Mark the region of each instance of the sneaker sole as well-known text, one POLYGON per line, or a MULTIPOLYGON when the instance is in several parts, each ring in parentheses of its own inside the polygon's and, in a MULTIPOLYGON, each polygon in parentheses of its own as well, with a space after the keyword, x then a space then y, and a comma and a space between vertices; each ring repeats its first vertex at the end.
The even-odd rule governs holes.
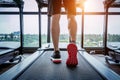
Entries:
POLYGON ((60 58, 56 59, 55 59, 51 57, 51 61, 54 63, 61 63, 62 60, 60 58))
POLYGON ((76 67, 77 63, 78 65, 77 52, 77 46, 74 44, 72 43, 68 45, 67 48, 68 54, 68 58, 66 62, 66 65, 69 67, 76 67))

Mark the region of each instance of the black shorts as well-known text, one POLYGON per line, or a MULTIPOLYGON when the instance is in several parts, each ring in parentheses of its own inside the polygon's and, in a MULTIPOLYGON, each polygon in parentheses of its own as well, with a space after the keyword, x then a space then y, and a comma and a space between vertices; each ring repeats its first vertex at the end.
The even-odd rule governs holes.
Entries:
POLYGON ((51 12, 50 10, 51 15, 58 14, 62 13, 61 12, 61 9, 62 5, 62 3, 64 7, 67 14, 74 15, 76 15, 76 6, 75 1, 77 0, 52 0, 51 5, 51 12))

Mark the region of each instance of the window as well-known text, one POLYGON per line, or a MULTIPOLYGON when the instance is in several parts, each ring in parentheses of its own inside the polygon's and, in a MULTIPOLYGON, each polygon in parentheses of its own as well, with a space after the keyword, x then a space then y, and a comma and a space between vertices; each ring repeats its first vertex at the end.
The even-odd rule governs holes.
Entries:
MULTIPOLYGON (((84 25, 84 38, 83 47, 103 47, 103 33, 104 19, 104 15, 96 15, 98 14, 92 15, 94 14, 88 12, 98 12, 99 13, 104 12, 104 8, 103 1, 105 0, 87 0, 87 2, 85 4, 85 13, 90 13, 88 14, 89 15, 85 14, 84 25)), ((34 0, 24 0, 24 6, 23 10, 24 12, 28 12, 28 14, 24 13, 24 30, 23 28, 24 34, 24 47, 39 47, 39 23, 38 14, 34 13, 30 13, 33 12, 38 12, 38 6, 36 1, 34 0)), ((15 12, 19 12, 19 9, 17 8, 2 8, 1 6, 0 11, 1 12, 5 12, 8 14, 0 14, 0 40, 7 40, 9 41, 13 39, 7 38, 5 39, 6 34, 9 35, 13 36, 13 34, 18 36, 14 39, 12 40, 20 41, 20 30, 19 15, 18 13, 14 13, 15 12), (11 13, 9 12, 13 12, 13 15, 12 13, 11 13), (3 36, 4 34, 4 38, 3 36)), ((108 42, 119 42, 119 38, 120 34, 118 30, 119 30, 119 24, 120 26, 119 20, 120 16, 118 15, 109 15, 108 26, 108 42)), ((60 31, 61 29, 60 36, 60 42, 69 42, 68 28, 67 26, 68 24, 66 15, 62 15, 61 17, 60 24, 60 31)), ((48 21, 47 23, 48 16, 46 15, 42 15, 41 18, 42 40, 41 39, 42 43, 43 44, 47 43, 47 31, 48 21)), ((82 17, 81 15, 77 15, 76 17, 78 29, 77 30, 77 43, 81 44, 81 37, 82 17)), ((120 8, 116 8, 112 9, 109 9, 110 12, 119 12, 120 10, 120 8)), ((42 8, 42 11, 45 12, 48 10, 46 8, 42 8)), ((78 8, 77 11, 81 13, 82 10, 78 8)))
POLYGON ((84 47, 103 47, 103 19, 104 21, 103 17, 105 16, 101 15, 85 15, 85 19, 84 32, 84 47))
MULTIPOLYGON (((68 43, 69 42, 69 38, 68 25, 67 16, 66 15, 62 15, 60 19, 60 42, 64 42, 68 43)), ((75 42, 80 43, 81 39, 81 16, 79 15, 76 16, 77 26, 77 41, 75 42)))
POLYGON ((82 22, 82 16, 81 15, 77 15, 76 17, 77 25, 77 39, 76 43, 79 43, 81 46, 81 34, 82 22))
POLYGON ((0 15, 0 41, 15 41, 19 42, 20 40, 20 30, 19 17, 18 15, 0 15))
POLYGON ((108 22, 108 37, 107 35, 108 39, 107 37, 108 45, 116 45, 114 46, 118 45, 119 47, 120 43, 120 29, 119 31, 120 25, 119 21, 120 19, 120 15, 109 15, 108 22))
POLYGON ((60 42, 67 42, 68 44, 69 38, 68 31, 68 27, 67 16, 66 15, 62 15, 60 19, 60 42))
MULTIPOLYGON (((39 47, 39 40, 40 42, 39 37, 39 20, 38 22, 39 18, 38 20, 38 15, 24 15, 24 47, 39 47)), ((47 43, 47 15, 42 15, 41 18, 41 33, 42 41, 41 39, 42 43, 43 44, 47 43)))
POLYGON ((48 16, 46 15, 42 15, 41 18, 41 30, 42 36, 41 34, 42 38, 42 44, 48 43, 47 42, 47 34, 48 22, 47 23, 48 19, 48 16))
POLYGON ((38 47, 39 45, 39 37, 38 33, 39 35, 38 22, 38 16, 36 15, 24 15, 24 30, 23 28, 24 32, 24 47, 38 47))

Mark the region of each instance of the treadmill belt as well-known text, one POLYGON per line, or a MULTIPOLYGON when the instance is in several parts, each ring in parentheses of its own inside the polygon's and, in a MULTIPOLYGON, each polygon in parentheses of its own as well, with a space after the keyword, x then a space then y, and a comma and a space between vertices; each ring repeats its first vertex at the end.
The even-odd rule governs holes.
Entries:
POLYGON ((43 55, 38 58, 26 71, 19 76, 16 80, 104 80, 103 77, 100 76, 99 73, 96 72, 83 58, 80 54, 78 54, 78 58, 79 62, 77 67, 75 68, 68 68, 66 65, 67 53, 67 51, 61 51, 62 63, 58 64, 54 64, 50 59, 50 56, 53 54, 50 54, 54 52, 52 51, 46 51, 43 55))

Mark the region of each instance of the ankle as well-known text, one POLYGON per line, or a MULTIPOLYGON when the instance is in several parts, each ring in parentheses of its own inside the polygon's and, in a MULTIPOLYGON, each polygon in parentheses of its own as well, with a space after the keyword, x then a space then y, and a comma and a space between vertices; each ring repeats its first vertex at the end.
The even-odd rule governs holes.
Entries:
POLYGON ((76 41, 70 41, 70 43, 72 43, 76 44, 76 41))
POLYGON ((58 50, 54 50, 55 53, 60 53, 60 51, 58 50))
POLYGON ((57 49, 54 49, 54 52, 59 52, 61 50, 57 49))

